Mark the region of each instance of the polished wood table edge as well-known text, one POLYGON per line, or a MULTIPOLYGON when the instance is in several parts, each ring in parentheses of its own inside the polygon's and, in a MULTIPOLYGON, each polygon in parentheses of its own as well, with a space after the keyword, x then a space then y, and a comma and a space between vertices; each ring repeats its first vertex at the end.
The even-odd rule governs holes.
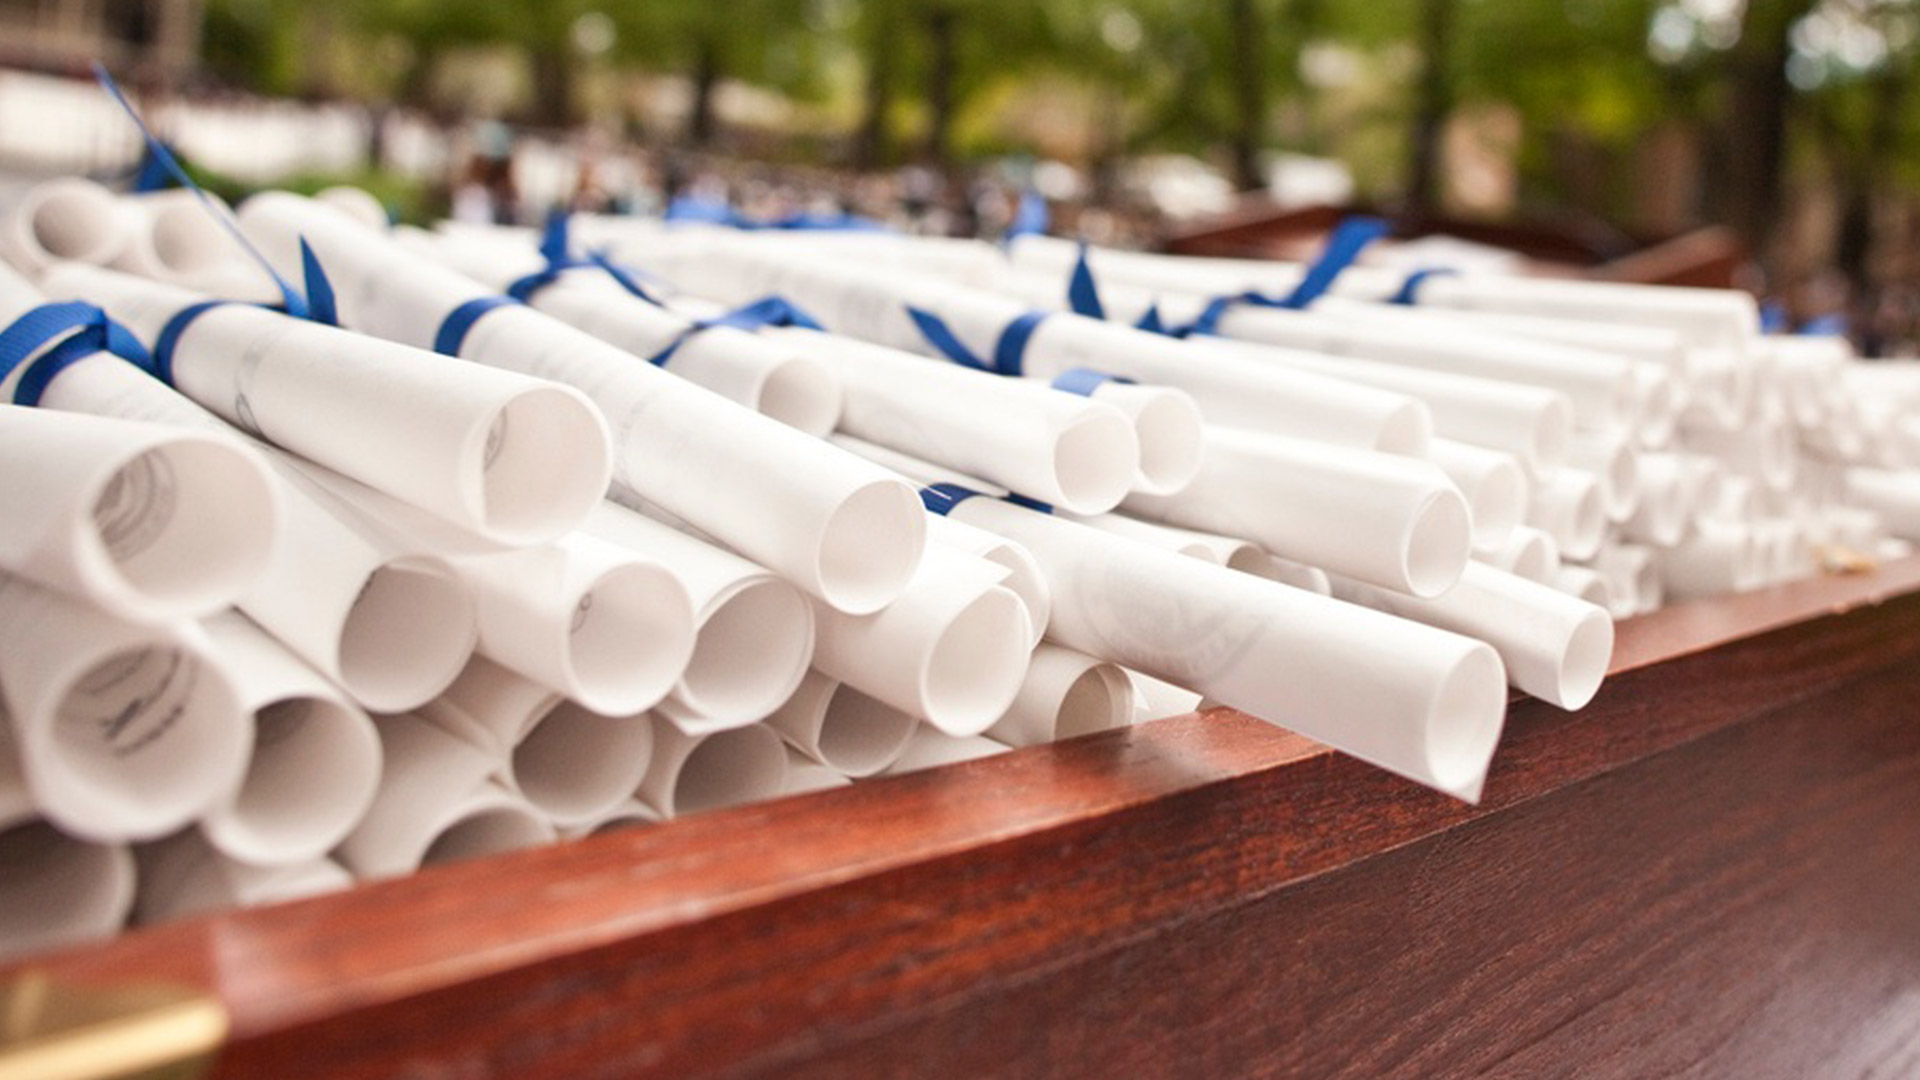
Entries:
MULTIPOLYGON (((1481 806, 1472 807, 1427 791, 1251 717, 1222 708, 912 775, 729 810, 648 828, 448 867, 308 901, 189 920, 18 963, 79 982, 170 980, 209 990, 228 1006, 241 1041, 694 926, 705 921, 904 870, 979 857, 1023 838, 1126 818, 1169 798, 1225 784, 1250 783, 1300 801, 1289 813, 1339 823, 1333 835, 1300 840, 1285 881, 1298 881, 1418 840, 1713 732, 1821 680, 1846 678, 1854 665, 1887 664, 1887 650, 1867 647, 1895 628, 1920 630, 1920 599, 1822 633, 1815 621, 1920 590, 1920 558, 1864 575, 1815 579, 1746 595, 1682 605, 1621 624, 1613 677, 1590 708, 1573 715, 1527 699, 1516 703, 1481 806), (1785 633, 1796 664, 1755 663, 1756 652, 1729 643, 1785 633), (372 931, 379 948, 356 947, 372 931)), ((1193 898, 1195 912, 1235 900, 1230 890, 1193 898)))

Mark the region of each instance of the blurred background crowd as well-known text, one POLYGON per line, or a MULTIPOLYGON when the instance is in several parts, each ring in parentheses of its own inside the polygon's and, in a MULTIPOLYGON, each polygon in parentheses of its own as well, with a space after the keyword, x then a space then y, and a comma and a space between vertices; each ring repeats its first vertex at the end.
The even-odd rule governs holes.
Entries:
POLYGON ((531 222, 554 206, 765 223, 847 215, 916 232, 997 237, 1043 205, 1054 231, 1108 243, 1215 253, 1288 253, 1289 238, 1355 208, 1387 213, 1407 237, 1439 232, 1520 254, 1549 271, 1702 283, 1716 275, 1762 294, 1789 328, 1847 329, 1868 353, 1913 352, 1920 337, 1920 0, 818 0, 0 0, 0 187, 57 171, 110 175, 138 162, 138 139, 85 74, 98 58, 138 92, 149 117, 217 191, 359 183, 404 217, 531 222))

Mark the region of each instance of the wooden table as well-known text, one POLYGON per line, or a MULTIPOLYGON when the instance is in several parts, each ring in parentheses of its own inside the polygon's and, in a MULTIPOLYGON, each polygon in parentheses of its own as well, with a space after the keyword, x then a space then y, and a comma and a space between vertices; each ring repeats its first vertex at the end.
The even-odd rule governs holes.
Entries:
POLYGON ((1613 674, 1593 705, 1576 715, 1517 700, 1481 806, 1462 805, 1225 709, 946 768, 423 873, 348 894, 152 929, 29 964, 71 984, 188 983, 219 997, 234 1025, 217 1073, 230 1077, 1023 1076, 1846 1076, 1920 1076, 1920 559, 1865 577, 1830 578, 1665 611, 1623 625, 1613 674))

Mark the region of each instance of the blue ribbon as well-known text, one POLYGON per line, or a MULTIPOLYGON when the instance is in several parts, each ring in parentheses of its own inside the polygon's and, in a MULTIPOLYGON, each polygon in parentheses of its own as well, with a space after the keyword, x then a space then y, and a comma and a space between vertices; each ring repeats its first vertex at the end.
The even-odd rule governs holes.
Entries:
POLYGON ((14 403, 27 406, 36 406, 54 377, 76 361, 103 351, 118 356, 148 371, 151 357, 131 332, 94 305, 75 301, 39 305, 24 314, 0 332, 0 381, 4 379, 42 347, 64 335, 71 335, 31 363, 14 390, 14 403))
POLYGON ((222 300, 210 300, 191 305, 182 309, 169 319, 156 337, 152 353, 150 370, 160 380, 170 386, 174 385, 173 370, 173 356, 180 338, 191 323, 207 311, 232 302, 222 300))
MULTIPOLYGON (((207 311, 230 304, 246 302, 215 299, 193 304, 177 312, 165 323, 156 337, 151 356, 150 372, 166 384, 173 387, 173 357, 180 339, 190 324, 207 311)), ((329 326, 338 326, 333 288, 310 245, 302 237, 300 246, 307 300, 306 319, 329 326)), ((276 305, 262 305, 268 310, 282 310, 276 305)))
POLYGON ((772 219, 755 219, 742 214, 725 201, 700 198, 683 194, 670 201, 663 215, 665 222, 711 224, 746 230, 891 232, 890 226, 873 219, 847 213, 821 214, 799 211, 772 219))
POLYGON ((136 173, 133 179, 132 190, 137 193, 149 193, 167 189, 177 183, 156 154, 149 148, 143 151, 136 173))
POLYGON ((570 270, 584 268, 597 268, 609 275, 625 292, 657 306, 662 306, 661 301, 645 288, 629 270, 614 263, 605 251, 595 250, 576 257, 570 254, 570 215, 562 209, 549 215, 539 248, 540 254, 547 260, 544 268, 510 283, 506 291, 507 295, 522 302, 529 301, 533 293, 557 280, 562 274, 570 270))
POLYGON ((1086 368, 1074 368, 1063 373, 1052 380, 1050 385, 1056 389, 1084 396, 1091 397, 1099 387, 1107 383, 1134 384, 1135 380, 1128 377, 1110 374, 1086 368))
POLYGON ((1006 376, 1021 376, 1024 372, 1024 352, 1034 332, 1049 313, 1037 310, 1028 312, 1011 321, 998 335, 991 358, 982 358, 973 353, 941 318, 923 309, 907 306, 907 313, 925 340, 941 354, 954 362, 973 369, 1006 376))
POLYGON ((1447 267, 1425 267, 1416 270, 1409 274, 1387 302, 1394 304, 1411 306, 1418 304, 1418 293, 1427 281, 1433 277, 1457 274, 1457 270, 1447 267))
POLYGON ((1013 217, 1003 239, 1003 244, 1025 235, 1045 235, 1049 230, 1052 223, 1047 201, 1037 192, 1030 188, 1022 192, 1013 217))
POLYGON ((503 306, 516 305, 520 302, 508 296, 496 296, 477 297, 460 305, 445 318, 436 333, 432 347, 434 352, 457 357, 472 326, 484 315, 503 306))
MULTIPOLYGON (((927 511, 943 516, 948 515, 954 507, 967 499, 982 495, 982 493, 959 484, 942 482, 923 486, 920 491, 921 500, 927 511)), ((1039 512, 1051 514, 1054 510, 1050 505, 1016 493, 1008 493, 1001 500, 1039 512)))
POLYGON ((764 297, 714 317, 696 321, 680 333, 663 349, 647 359, 657 366, 665 366, 677 350, 693 336, 716 327, 726 327, 750 332, 769 326, 824 330, 823 326, 795 304, 778 295, 764 297))

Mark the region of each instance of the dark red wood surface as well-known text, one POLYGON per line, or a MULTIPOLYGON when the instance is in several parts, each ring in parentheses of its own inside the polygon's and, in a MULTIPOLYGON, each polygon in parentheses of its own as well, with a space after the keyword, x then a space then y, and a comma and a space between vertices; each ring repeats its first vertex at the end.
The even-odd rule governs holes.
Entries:
POLYGON ((227 1076, 1032 1075, 1811 1075, 1920 1075, 1920 594, 1920 561, 1864 578, 1833 578, 1661 612, 1623 627, 1613 675, 1591 707, 1576 715, 1517 701, 1481 807, 1460 805, 1248 717, 1220 710, 953 767, 420 874, 347 894, 162 927, 40 962, 73 981, 165 978, 205 987, 229 1004, 236 1032, 220 1069, 227 1076))

